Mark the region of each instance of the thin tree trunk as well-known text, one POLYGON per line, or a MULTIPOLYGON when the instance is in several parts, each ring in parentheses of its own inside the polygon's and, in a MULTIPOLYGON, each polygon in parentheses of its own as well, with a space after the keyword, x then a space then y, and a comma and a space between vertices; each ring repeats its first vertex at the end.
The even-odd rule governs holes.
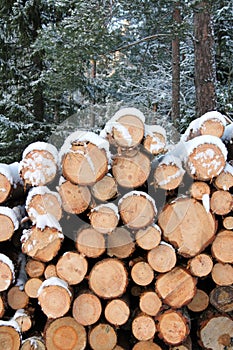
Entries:
POLYGON ((215 69, 214 46, 213 30, 212 26, 211 15, 211 3, 209 0, 205 0, 198 3, 194 9, 194 45, 195 67, 195 78, 196 100, 196 116, 199 117, 205 113, 212 110, 216 109, 216 93, 215 88, 216 74, 215 69))
POLYGON ((177 2, 174 5, 173 14, 174 34, 174 36, 172 42, 172 63, 173 61, 172 70, 172 119, 174 124, 177 125, 180 117, 180 41, 178 32, 179 30, 179 26, 181 22, 180 4, 181 3, 177 2))

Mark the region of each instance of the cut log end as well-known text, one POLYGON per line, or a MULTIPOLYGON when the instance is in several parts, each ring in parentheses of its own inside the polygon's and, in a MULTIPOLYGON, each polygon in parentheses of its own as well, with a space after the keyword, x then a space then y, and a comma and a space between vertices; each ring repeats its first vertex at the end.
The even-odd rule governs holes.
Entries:
POLYGON ((201 135, 210 135, 215 136, 221 138, 224 132, 224 126, 219 119, 214 119, 214 118, 212 119, 208 119, 203 122, 200 127, 200 131, 201 135))
POLYGON ((194 312, 199 312, 203 311, 208 308, 209 302, 209 298, 208 294, 204 291, 199 289, 198 288, 194 297, 191 302, 187 305, 188 309, 194 312))
POLYGON ((73 252, 71 252, 67 251, 58 261, 56 266, 56 270, 58 277, 66 281, 70 285, 74 285, 80 283, 84 278, 87 272, 88 267, 88 263, 85 257, 84 257, 80 254, 73 252))
POLYGON ((150 291, 146 292, 144 292, 140 297, 139 306, 141 311, 146 314, 150 316, 156 316, 159 312, 162 306, 162 302, 157 293, 150 291))
POLYGON ((164 136, 165 135, 159 134, 161 133, 154 132, 153 135, 146 135, 146 136, 143 142, 143 145, 147 152, 151 153, 149 154, 157 155, 163 152, 164 152, 166 144, 166 140, 164 136))
POLYGON ((29 298, 25 291, 20 289, 18 286, 13 286, 8 292, 7 296, 7 300, 8 304, 11 308, 15 310, 22 309, 26 308, 29 302, 29 298))
POLYGON ((218 233, 213 242, 211 248, 212 255, 220 262, 225 263, 233 263, 233 253, 232 255, 233 249, 233 232, 229 230, 223 230, 218 233))
POLYGON ((20 349, 21 350, 46 350, 45 345, 42 339, 38 337, 34 336, 24 340, 20 349))
POLYGON ((202 200, 204 194, 205 195, 210 195, 210 187, 206 182, 200 181, 196 181, 194 182, 193 182, 190 188, 190 193, 193 198, 198 200, 202 200))
POLYGON ((89 336, 89 343, 92 349, 95 350, 108 350, 112 349, 116 346, 117 342, 117 336, 115 330, 110 325, 101 323, 100 324, 96 326, 90 331, 89 336))
POLYGON ((140 144, 141 140, 143 139, 144 133, 144 125, 141 119, 136 116, 132 115, 124 115, 118 119, 117 120, 117 126, 112 128, 112 136, 116 144, 121 147, 124 148, 134 147, 140 144))
POLYGON ((58 221, 61 219, 62 213, 61 205, 56 195, 48 193, 44 193, 46 194, 37 194, 33 196, 28 204, 27 208, 27 212, 32 222, 36 222, 36 216, 39 215, 50 214, 54 216, 58 221))
POLYGON ((165 244, 159 244, 159 245, 148 252, 147 259, 150 266, 157 272, 163 273, 166 272, 170 271, 176 264, 177 259, 176 256, 175 250, 172 246, 165 244))
POLYGON ((0 228, 1 226, 0 235, 0 242, 3 242, 9 240, 12 236, 15 230, 14 224, 11 219, 11 218, 5 215, 0 214, 0 228))
POLYGON ((94 197, 99 200, 102 201, 106 201, 110 199, 111 199, 117 195, 117 185, 116 181, 113 177, 105 175, 101 180, 97 182, 91 187, 91 191, 94 197))
POLYGON ((38 278, 29 278, 25 284, 24 290, 25 288, 25 293, 31 298, 37 298, 39 288, 40 288, 42 284, 42 280, 38 278))
POLYGON ((147 315, 140 315, 135 318, 134 319, 132 323, 132 332, 134 336, 137 340, 143 341, 147 341, 148 340, 153 339, 154 336, 157 330, 155 323, 155 322, 152 317, 151 317, 147 315))
POLYGON ((162 350, 162 348, 158 345, 151 341, 139 341, 139 342, 135 344, 132 350, 162 350))
POLYGON ((230 264, 216 263, 213 268, 211 274, 213 280, 217 285, 221 286, 225 286, 232 285, 233 283, 233 266, 230 264))
POLYGON ((91 196, 89 188, 86 186, 82 186, 75 184, 73 184, 69 181, 64 181, 59 187, 59 193, 61 197, 62 201, 62 205, 64 210, 69 213, 75 214, 79 214, 84 212, 89 206, 91 200, 91 196))
POLYGON ((45 265, 44 263, 33 259, 29 259, 26 264, 25 269, 26 272, 29 277, 34 278, 41 277, 43 274, 45 269, 45 265))
POLYGON ((93 228, 91 227, 85 227, 78 231, 76 241, 76 247, 79 252, 87 257, 94 258, 96 258, 102 255, 105 251, 105 241, 104 236, 93 228))
POLYGON ((190 271, 194 276, 201 277, 207 276, 212 270, 213 266, 213 261, 211 257, 209 255, 205 254, 199 254, 193 258, 188 262, 188 266, 190 270, 190 271))
POLYGON ((131 275, 132 279, 137 285, 142 286, 146 286, 150 284, 153 280, 154 278, 154 274, 153 270, 150 265, 147 262, 141 261, 135 264, 131 270, 131 275))
POLYGON ((138 245, 138 246, 145 250, 150 250, 158 246, 161 240, 161 229, 156 225, 152 225, 154 226, 150 226, 145 229, 140 229, 142 230, 137 231, 136 236, 136 241, 138 245))
POLYGON ((0 173, 0 203, 4 203, 8 198, 10 195, 12 188, 12 186, 8 178, 4 175, 0 173))
POLYGON ((213 213, 217 214, 218 215, 227 215, 232 210, 233 206, 233 198, 230 192, 221 190, 218 190, 213 193, 210 200, 210 207, 213 213))
POLYGON ((182 170, 175 164, 167 164, 161 163, 156 169, 154 173, 155 185, 155 187, 157 187, 161 188, 165 190, 172 190, 179 187, 183 179, 184 171, 180 171, 182 170))
POLYGON ((98 297, 93 294, 89 293, 83 293, 76 298, 73 303, 72 314, 74 318, 76 321, 84 326, 89 326, 95 323, 99 320, 102 310, 102 306, 100 301, 98 297))
POLYGON ((110 323, 116 326, 120 326, 126 323, 128 320, 130 314, 130 310, 129 307, 126 302, 120 299, 115 299, 111 301, 110 301, 107 305, 104 312, 106 320, 110 323))
POLYGON ((218 286, 213 289, 210 294, 210 303, 219 311, 224 313, 227 312, 232 312, 233 310, 233 286, 229 285, 230 286, 218 286))
POLYGON ((103 234, 109 234, 115 229, 118 224, 119 218, 118 219, 118 214, 114 209, 107 205, 102 205, 95 207, 94 207, 91 212, 89 216, 90 222, 93 228, 99 232, 103 234))
POLYGON ((135 245, 132 238, 130 233, 126 228, 122 227, 117 227, 107 238, 107 253, 110 257, 114 256, 118 258, 123 259, 129 257, 133 252, 135 248, 135 245))
POLYGON ((1 349, 14 350, 19 350, 21 342, 20 335, 16 330, 14 327, 5 325, 0 325, 0 347, 1 349))
POLYGON ((13 280, 13 273, 9 265, 2 261, 0 261, 0 290, 1 292, 7 290, 11 284, 13 280))

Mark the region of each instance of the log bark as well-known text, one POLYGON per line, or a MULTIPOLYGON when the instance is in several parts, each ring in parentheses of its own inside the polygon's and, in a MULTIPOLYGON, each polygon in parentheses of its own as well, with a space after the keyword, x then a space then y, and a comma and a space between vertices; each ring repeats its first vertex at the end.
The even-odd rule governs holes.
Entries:
POLYGON ((204 277, 211 273, 213 266, 213 261, 211 257, 209 255, 202 253, 203 254, 198 254, 198 255, 188 261, 188 265, 187 266, 192 274, 193 275, 197 277, 204 277))
POLYGON ((82 350, 86 349, 87 337, 85 328, 81 325, 73 318, 68 316, 66 317, 62 317, 54 320, 46 326, 45 331, 45 342, 47 350, 55 350, 59 348, 66 349, 78 350, 82 350))
POLYGON ((232 264, 230 264, 216 263, 213 267, 211 274, 213 280, 217 285, 222 286, 227 286, 233 284, 233 268, 232 264))
POLYGON ((210 294, 210 303, 219 311, 224 313, 233 311, 233 286, 229 285, 230 286, 218 286, 213 289, 210 294))
POLYGON ((130 310, 128 305, 124 300, 118 299, 114 299, 109 302, 108 303, 105 308, 104 313, 106 320, 111 324, 115 326, 120 326, 124 324, 128 321, 130 314, 130 310))
POLYGON ((148 252, 147 259, 149 264, 153 269, 155 271, 160 273, 164 273, 169 271, 173 269, 175 267, 177 259, 175 250, 171 245, 165 244, 163 242, 159 244, 159 245, 148 252))
POLYGON ((70 285, 75 285, 79 283, 85 278, 87 271, 88 267, 88 263, 85 257, 84 258, 81 254, 74 252, 68 251, 63 254, 63 255, 58 261, 56 265, 56 269, 57 275, 60 278, 64 280, 70 285))
POLYGON ((135 244, 131 235, 130 231, 128 230, 124 227, 117 227, 107 238, 107 252, 108 256, 113 257, 113 256, 120 259, 123 259, 131 256, 135 249, 135 244))
POLYGON ((91 198, 90 189, 86 186, 82 186, 75 184, 74 184, 69 181, 63 181, 59 186, 58 190, 62 200, 62 204, 63 208, 66 212, 74 214, 78 214, 82 213, 86 210, 87 210, 90 204, 91 198))
POLYGON ((231 212, 231 211, 233 207, 233 198, 230 192, 221 190, 218 190, 213 193, 210 200, 210 207, 212 212, 218 215, 226 215, 231 212))
POLYGON ((76 243, 76 247, 79 252, 80 253, 87 257, 94 258, 96 258, 102 255, 105 251, 105 240, 103 235, 90 226, 85 226, 79 230, 77 234, 76 243))
POLYGON ((209 298, 208 294, 204 291, 198 288, 195 295, 189 304, 187 305, 188 309, 192 311, 193 312, 200 312, 206 310, 209 304, 209 298))
POLYGON ((109 324, 101 323, 100 323, 91 330, 89 334, 89 343, 92 349, 95 350, 110 350, 114 348, 116 346, 117 342, 117 336, 115 331, 113 327, 112 328, 109 324))
POLYGON ((156 316, 159 312, 162 306, 162 302, 158 295, 154 292, 152 291, 149 291, 145 292, 140 295, 139 306, 141 311, 146 314, 150 316, 156 316))
POLYGON ((134 282, 135 283, 140 286, 146 286, 150 284, 153 280, 154 278, 154 274, 153 270, 149 264, 147 262, 143 261, 138 261, 140 262, 135 263, 131 270, 131 277, 134 282))
POLYGON ((218 260, 219 262, 226 263, 233 263, 233 232, 229 230, 223 230, 218 233, 213 242, 211 248, 212 256, 218 260))
POLYGON ((145 250, 150 250, 158 246, 161 240, 161 235, 162 233, 160 227, 157 225, 151 225, 144 229, 142 229, 136 232, 136 242, 138 246, 145 250))
POLYGON ((150 316, 141 314, 136 317, 135 317, 132 323, 132 332, 135 338, 140 341, 145 341, 153 339, 155 334, 157 331, 157 327, 156 327, 154 319, 150 316))
POLYGON ((107 173, 107 175, 103 177, 100 181, 96 182, 91 188, 91 192, 94 197, 99 200, 105 202, 103 201, 107 201, 113 198, 117 195, 118 192, 117 183, 114 177, 110 176, 107 173))
POLYGON ((99 298, 95 295, 89 292, 86 292, 81 294, 74 299, 72 310, 72 314, 75 320, 80 324, 84 326, 89 326, 96 323, 100 318, 102 310, 102 305, 99 298))

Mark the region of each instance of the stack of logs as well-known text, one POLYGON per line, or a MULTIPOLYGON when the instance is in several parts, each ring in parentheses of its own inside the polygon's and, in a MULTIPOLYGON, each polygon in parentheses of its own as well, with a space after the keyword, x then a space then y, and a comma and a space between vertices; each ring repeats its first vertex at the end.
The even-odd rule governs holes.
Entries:
POLYGON ((120 350, 199 349, 228 350, 233 349, 233 221, 232 206, 233 168, 231 164, 231 140, 233 136, 233 128, 220 113, 215 111, 207 113, 191 123, 177 145, 167 145, 165 130, 160 126, 146 125, 144 115, 136 108, 122 108, 111 118, 99 135, 92 132, 76 131, 67 138, 59 152, 52 144, 37 141, 26 148, 19 163, 0 165, 0 350, 56 350, 60 349, 75 350, 91 349, 96 350, 120 350))

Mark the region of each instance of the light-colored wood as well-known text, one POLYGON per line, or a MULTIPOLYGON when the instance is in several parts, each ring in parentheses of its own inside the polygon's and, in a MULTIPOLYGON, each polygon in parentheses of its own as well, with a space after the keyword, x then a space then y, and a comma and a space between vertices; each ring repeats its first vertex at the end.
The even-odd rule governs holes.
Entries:
POLYGON ((199 312, 203 311, 208 308, 209 302, 209 298, 208 294, 204 291, 200 289, 197 289, 196 293, 194 297, 189 304, 187 304, 188 309, 194 312, 199 312))
POLYGON ((220 190, 225 190, 229 191, 230 189, 233 185, 233 176, 232 172, 227 170, 229 168, 225 167, 221 173, 215 178, 214 183, 215 187, 220 190))
POLYGON ((7 302, 8 304, 13 310, 24 309, 26 308, 29 302, 29 298, 25 291, 20 289, 20 287, 16 286, 14 286, 10 288, 7 294, 7 302))
POLYGON ((200 134, 203 135, 210 135, 215 136, 221 138, 224 132, 224 126, 219 119, 214 118, 212 119, 208 119, 202 122, 200 126, 200 134))
POLYGON ((135 317, 132 323, 132 332, 134 336, 137 340, 143 341, 147 341, 148 340, 153 339, 154 336, 157 330, 154 319, 151 317, 147 315, 140 315, 136 317, 135 317))
POLYGON ((14 316, 14 320, 17 322, 20 329, 20 332, 23 333, 29 331, 31 328, 33 323, 32 320, 32 315, 27 311, 22 310, 22 313, 20 309, 18 312, 17 310, 14 316))
POLYGON ((36 277, 32 278, 31 278, 26 281, 24 289, 25 289, 25 293, 31 298, 37 298, 38 292, 39 289, 42 283, 42 280, 36 277))
POLYGON ((84 327, 77 322, 74 318, 70 317, 64 317, 54 320, 46 327, 45 334, 45 338, 46 350, 70 349, 75 350, 83 350, 86 348, 87 338, 86 331, 84 327))
POLYGON ((177 259, 176 256, 175 249, 170 245, 164 244, 162 243, 148 252, 147 259, 149 264, 153 269, 155 271, 161 273, 167 272, 171 270, 171 269, 175 267, 177 259))
POLYGON ((74 184, 69 181, 66 181, 61 183, 58 189, 60 195, 62 200, 62 206, 65 211, 69 213, 75 214, 79 214, 84 212, 84 211, 88 209, 91 199, 91 194, 89 188, 86 186, 82 186, 75 184, 74 184))
POLYGON ((25 269, 26 272, 29 277, 33 278, 37 278, 42 276, 44 272, 45 268, 45 264, 43 262, 32 259, 29 259, 26 264, 25 269))
POLYGON ((155 170, 154 174, 155 186, 161 188, 165 190, 171 190, 175 189, 180 186, 181 182, 182 183, 184 172, 185 171, 176 164, 171 163, 165 164, 167 163, 160 163, 155 170))
POLYGON ((150 284, 153 280, 154 276, 154 273, 152 268, 148 263, 143 261, 138 261, 140 262, 135 263, 131 270, 131 277, 132 279, 137 285, 142 286, 146 286, 150 284))
POLYGON ((51 261, 57 254, 61 246, 62 240, 63 242, 63 237, 59 231, 55 228, 47 227, 43 230, 40 229, 33 225, 32 228, 28 230, 22 237, 22 251, 29 256, 40 261, 45 262, 51 261))
POLYGON ((3 242, 8 240, 12 237, 15 230, 14 224, 9 216, 1 214, 0 215, 0 242, 3 242))
POLYGON ((219 232, 215 238, 212 244, 211 248, 212 256, 218 260, 219 262, 226 263, 233 263, 233 231, 228 230, 224 230, 220 232, 219 232))
POLYGON ((56 265, 56 270, 58 277, 64 280, 70 285, 74 285, 79 283, 83 280, 86 275, 88 267, 88 263, 85 257, 84 257, 80 254, 75 252, 67 251, 58 261, 56 265))
POLYGON ((232 230, 233 228, 233 216, 228 216, 224 218, 223 221, 223 227, 227 230, 232 230))
MULTIPOLYGON (((7 322, 7 321, 2 324, 0 324, 0 348, 6 350, 19 350, 21 342, 20 335, 18 331, 13 326, 11 321, 7 322)), ((15 321, 14 322, 17 324, 15 321)))
POLYGON ((47 265, 45 269, 44 274, 45 279, 47 279, 51 277, 57 277, 56 265, 52 264, 48 264, 50 265, 47 265))
POLYGON ((3 174, 0 173, 0 203, 4 203, 7 200, 11 193, 12 187, 11 183, 7 177, 3 174))
POLYGON ((150 250, 158 246, 161 240, 161 230, 158 225, 151 225, 144 229, 142 229, 136 232, 136 241, 138 246, 145 250, 150 250))
POLYGON ((12 269, 11 268, 5 261, 0 260, 0 292, 4 291, 8 289, 12 283, 14 278, 12 269))
POLYGON ((212 258, 209 255, 202 253, 196 256, 188 261, 188 267, 193 276, 202 277, 209 275, 207 274, 211 273, 213 266, 213 262, 212 258))
POLYGON ((198 254, 207 247, 214 237, 216 229, 216 221, 212 214, 206 211, 202 204, 192 198, 180 198, 166 205, 159 216, 158 223, 162 230, 165 238, 178 248, 178 253, 185 257, 192 257, 198 254), (192 238, 195 237, 195 240, 192 238))
POLYGON ((135 344, 132 350, 162 350, 162 348, 158 345, 155 343, 151 341, 139 341, 139 342, 135 344))
POLYGON ((124 115, 117 119, 117 125, 113 126, 111 135, 116 144, 117 145, 123 148, 134 147, 138 145, 139 145, 143 138, 144 134, 144 124, 141 119, 134 115, 124 115))
POLYGON ((166 343, 170 345, 174 345, 182 343, 185 340, 189 333, 189 328, 187 319, 179 311, 175 310, 168 310, 163 313, 157 317, 158 321, 158 334, 161 339, 166 343))
POLYGON ((218 286, 213 289, 210 294, 210 303, 219 311, 224 313, 227 312, 232 312, 233 310, 233 286, 231 285, 227 286, 218 286))
POLYGON ((161 298, 163 299, 164 303, 174 308, 179 308, 189 303, 194 296, 196 292, 196 279, 189 274, 189 272, 185 269, 178 266, 166 273, 159 276, 156 281, 156 291, 161 298))
POLYGON ((84 185, 82 186, 92 185, 98 181, 102 179, 108 170, 108 161, 105 150, 99 148, 91 142, 74 142, 69 152, 65 154, 62 160, 62 172, 64 177, 68 180, 75 184, 84 185))
POLYGON ((233 198, 230 192, 221 190, 218 190, 213 193, 210 199, 210 207, 213 213, 217 214, 218 215, 226 215, 231 212, 231 211, 233 207, 233 198))
POLYGON ((124 227, 117 227, 107 238, 107 254, 111 257, 115 256, 116 257, 122 259, 129 257, 134 251, 135 249, 135 244, 131 235, 130 231, 129 231, 124 227))
POLYGON ((103 234, 109 234, 117 227, 119 219, 119 216, 117 207, 113 204, 102 204, 104 205, 99 205, 93 208, 91 211, 89 215, 90 222, 93 228, 99 232, 103 234))
MULTIPOLYGON (((145 135, 145 137, 143 141, 143 145, 147 152, 151 153, 149 154, 157 155, 161 153, 165 152, 166 142, 166 138, 163 132, 158 132, 159 130, 151 131, 150 133, 145 135)), ((149 128, 150 130, 150 125, 149 128)))
POLYGON ((101 302, 97 296, 89 292, 87 293, 83 293, 76 297, 73 303, 72 312, 73 317, 76 321, 84 326, 89 326, 97 322, 101 316, 102 308, 101 302))
POLYGON ((115 331, 113 327, 108 324, 100 323, 91 330, 89 334, 89 343, 92 349, 95 350, 111 350, 116 346, 117 342, 117 336, 115 331))
POLYGON ((22 342, 22 346, 21 346, 20 350, 46 350, 44 342, 42 338, 40 337, 33 336, 31 337, 26 339, 22 342))
POLYGON ((224 315, 220 315, 206 320, 201 324, 199 334, 200 340, 204 348, 207 349, 219 350, 228 349, 230 350, 232 348, 233 328, 233 321, 231 318, 224 315))
POLYGON ((153 221, 156 214, 157 214, 157 210, 153 202, 150 198, 139 191, 132 191, 127 195, 123 197, 119 203, 119 212, 122 220, 124 224, 133 229, 138 230, 145 227, 150 225, 153 221))
POLYGON ((230 264, 216 263, 213 268, 211 274, 213 280, 217 285, 221 286, 225 286, 232 285, 233 283, 233 266, 230 264))
POLYGON ((205 195, 210 195, 210 187, 206 182, 200 181, 195 181, 191 184, 190 189, 190 194, 193 198, 198 200, 202 200, 204 194, 205 195))
POLYGON ((128 283, 127 273, 123 263, 119 259, 110 258, 109 259, 105 259, 96 263, 92 269, 89 276, 89 285, 93 292, 100 297, 105 299, 114 298, 120 297, 125 291, 128 283))
POLYGON ((116 156, 113 163, 112 168, 113 175, 119 185, 126 188, 136 188, 144 184, 148 178, 150 173, 150 161, 148 157, 144 154, 139 151, 137 154, 131 157, 121 156, 116 156))
POLYGON ((77 234, 76 243, 76 247, 78 251, 82 254, 87 257, 94 258, 96 258, 102 255, 105 251, 105 240, 103 235, 90 226, 85 226, 79 230, 77 234))
POLYGON ((106 175, 99 181, 94 184, 91 188, 91 192, 95 198, 101 201, 106 201, 113 198, 117 195, 118 190, 117 185, 117 183, 114 177, 107 175, 106 175))
POLYGON ((0 294, 0 317, 1 319, 4 315, 5 311, 5 303, 3 298, 0 294))
POLYGON ((128 304, 123 300, 119 299, 115 299, 108 302, 108 303, 105 308, 104 312, 106 320, 110 323, 116 326, 120 326, 124 324, 128 321, 130 314, 130 310, 128 304))
POLYGON ((141 311, 146 314, 150 316, 156 316, 159 312, 162 306, 162 302, 158 295, 155 292, 151 291, 147 291, 149 292, 144 292, 140 297, 139 306, 141 311))
POLYGON ((192 341, 189 335, 186 340, 184 342, 183 341, 181 345, 173 346, 171 346, 170 345, 169 350, 192 350, 192 341))

